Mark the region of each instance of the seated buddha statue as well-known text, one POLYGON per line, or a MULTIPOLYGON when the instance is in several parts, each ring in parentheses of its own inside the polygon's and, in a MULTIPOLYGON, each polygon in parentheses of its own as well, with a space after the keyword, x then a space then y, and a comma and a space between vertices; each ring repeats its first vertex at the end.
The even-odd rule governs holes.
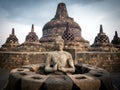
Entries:
POLYGON ((73 61, 71 54, 65 51, 63 51, 64 44, 62 43, 64 42, 56 42, 56 46, 55 44, 56 48, 57 46, 56 51, 53 51, 48 53, 45 65, 45 72, 47 73, 62 74, 71 74, 75 72, 75 69, 73 61))

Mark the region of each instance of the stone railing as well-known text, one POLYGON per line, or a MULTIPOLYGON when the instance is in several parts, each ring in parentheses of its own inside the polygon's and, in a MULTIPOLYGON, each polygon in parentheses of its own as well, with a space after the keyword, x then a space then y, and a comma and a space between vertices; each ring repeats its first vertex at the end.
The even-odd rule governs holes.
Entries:
POLYGON ((96 67, 100 67, 105 69, 111 72, 119 72, 120 71, 119 67, 120 69, 120 52, 77 52, 76 54, 76 58, 77 62, 85 63, 86 64, 95 65, 96 67))
MULTIPOLYGON (((81 63, 82 65, 82 63, 87 64, 94 65, 94 66, 103 68, 111 72, 118 72, 120 71, 119 67, 120 69, 120 52, 112 52, 114 53, 110 52, 77 52, 74 50, 65 50, 71 53, 73 57, 73 60, 75 60, 75 65, 77 61, 77 63, 81 63)), ((50 53, 48 52, 0 52, 0 68, 4 68, 10 70, 14 68, 21 67, 23 65, 31 64, 35 64, 44 63, 45 62, 47 53, 50 53)))

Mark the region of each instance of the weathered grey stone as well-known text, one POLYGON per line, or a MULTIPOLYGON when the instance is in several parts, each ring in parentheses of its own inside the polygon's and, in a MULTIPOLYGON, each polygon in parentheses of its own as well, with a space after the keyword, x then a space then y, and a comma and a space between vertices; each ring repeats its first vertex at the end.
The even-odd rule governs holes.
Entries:
POLYGON ((22 72, 26 72, 31 71, 29 69, 25 68, 18 68, 11 70, 11 73, 22 72))
POLYGON ((101 83, 100 86, 99 90, 114 90, 115 89, 113 85, 112 81, 108 72, 104 70, 100 69, 102 70, 95 69, 91 69, 89 73, 86 74, 100 80, 101 83))
POLYGON ((41 63, 45 63, 46 57, 46 56, 48 52, 41 52, 43 53, 39 52, 0 52, 0 58, 1 56, 0 61, 0 67, 3 68, 7 69, 8 70, 13 70, 11 69, 22 67, 23 65, 34 64, 41 63))
POLYGON ((103 68, 110 72, 119 72, 120 70, 119 71, 120 65, 119 61, 120 57, 120 53, 118 52, 83 52, 85 53, 81 52, 77 52, 76 55, 76 61, 82 63, 92 65, 98 67, 103 68))
MULTIPOLYGON (((103 68, 111 72, 118 72, 120 71, 119 67, 120 69, 120 61, 119 63, 120 57, 120 53, 118 52, 79 52, 72 50, 68 50, 70 49, 66 50, 72 54, 73 60, 77 61, 78 62, 92 65, 103 68)), ((0 52, 0 67, 9 70, 20 67, 23 65, 34 64, 45 63, 46 61, 46 57, 48 52, 28 52, 30 53, 26 52, 0 52)))
POLYGON ((100 86, 100 80, 92 78, 92 77, 86 75, 80 74, 76 74, 78 75, 69 75, 69 76, 73 81, 75 85, 80 89, 78 90, 99 90, 100 86))
POLYGON ((73 84, 72 80, 67 76, 65 75, 51 75, 46 81, 44 85, 44 90, 72 90, 73 84))
POLYGON ((63 51, 64 44, 65 43, 56 41, 56 50, 58 51, 49 52, 46 59, 45 66, 45 72, 48 73, 54 73, 55 74, 57 72, 62 72, 64 74, 70 73, 74 73, 75 72, 75 68, 73 60, 71 54, 65 51, 63 51))
MULTIPOLYGON (((114 90, 114 88, 108 72, 105 70, 100 68, 94 67, 90 65, 83 65, 79 67, 81 68, 76 68, 78 72, 71 75, 70 74, 64 75, 58 75, 52 74, 54 73, 47 75, 46 76, 44 72, 41 76, 41 74, 35 74, 38 73, 34 71, 34 72, 29 69, 32 67, 38 66, 38 64, 36 65, 32 64, 34 65, 29 65, 21 67, 23 68, 18 68, 11 71, 8 84, 6 90, 39 90, 72 90, 114 90)), ((39 66, 43 66, 43 63, 42 65, 39 66)), ((44 67, 43 69, 45 69, 44 67)), ((40 68, 39 70, 41 70, 40 68)))
POLYGON ((43 86, 42 86, 46 80, 49 76, 48 75, 46 76, 47 75, 34 74, 35 75, 31 75, 23 77, 21 83, 21 90, 43 90, 43 86))
POLYGON ((21 71, 11 72, 9 77, 9 81, 7 86, 5 90, 21 90, 21 78, 28 75, 35 74, 34 72, 26 72, 26 69, 25 71, 21 71))

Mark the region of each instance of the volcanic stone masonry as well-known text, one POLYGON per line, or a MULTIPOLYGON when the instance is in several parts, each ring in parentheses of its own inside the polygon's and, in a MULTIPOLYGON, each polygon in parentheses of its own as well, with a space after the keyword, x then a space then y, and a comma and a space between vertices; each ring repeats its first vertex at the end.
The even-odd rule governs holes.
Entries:
POLYGON ((42 36, 39 41, 38 37, 34 31, 34 25, 32 25, 31 31, 26 37, 25 42, 24 42, 21 44, 19 44, 18 40, 15 34, 14 28, 13 27, 12 32, 10 35, 7 39, 5 43, 5 44, 2 45, 0 49, 0 68, 5 68, 10 70, 17 67, 21 67, 22 65, 33 64, 44 63, 46 58, 47 53, 51 52, 49 51, 54 51, 56 47, 55 41, 61 42, 61 40, 64 40, 64 50, 65 50, 71 53, 74 61, 75 63, 77 62, 81 64, 82 63, 84 63, 97 66, 97 67, 101 67, 109 71, 115 72, 119 72, 120 70, 120 62, 119 64, 120 58, 120 36, 119 38, 116 30, 115 35, 111 43, 109 40, 109 37, 103 32, 103 28, 101 24, 100 27, 100 31, 96 37, 94 43, 90 46, 88 41, 83 38, 81 34, 81 29, 79 25, 75 22, 73 18, 69 17, 68 13, 67 12, 66 5, 63 3, 59 3, 57 9, 56 13, 54 18, 44 25, 43 30, 43 36, 42 36))

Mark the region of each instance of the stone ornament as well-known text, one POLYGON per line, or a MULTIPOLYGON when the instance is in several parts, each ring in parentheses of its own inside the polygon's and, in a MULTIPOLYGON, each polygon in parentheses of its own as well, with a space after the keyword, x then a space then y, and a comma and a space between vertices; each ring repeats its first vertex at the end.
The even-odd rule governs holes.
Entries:
POLYGON ((66 25, 66 29, 63 34, 62 38, 64 39, 62 40, 68 41, 66 40, 70 41, 73 41, 74 39, 74 35, 70 29, 69 24, 68 22, 66 25))

